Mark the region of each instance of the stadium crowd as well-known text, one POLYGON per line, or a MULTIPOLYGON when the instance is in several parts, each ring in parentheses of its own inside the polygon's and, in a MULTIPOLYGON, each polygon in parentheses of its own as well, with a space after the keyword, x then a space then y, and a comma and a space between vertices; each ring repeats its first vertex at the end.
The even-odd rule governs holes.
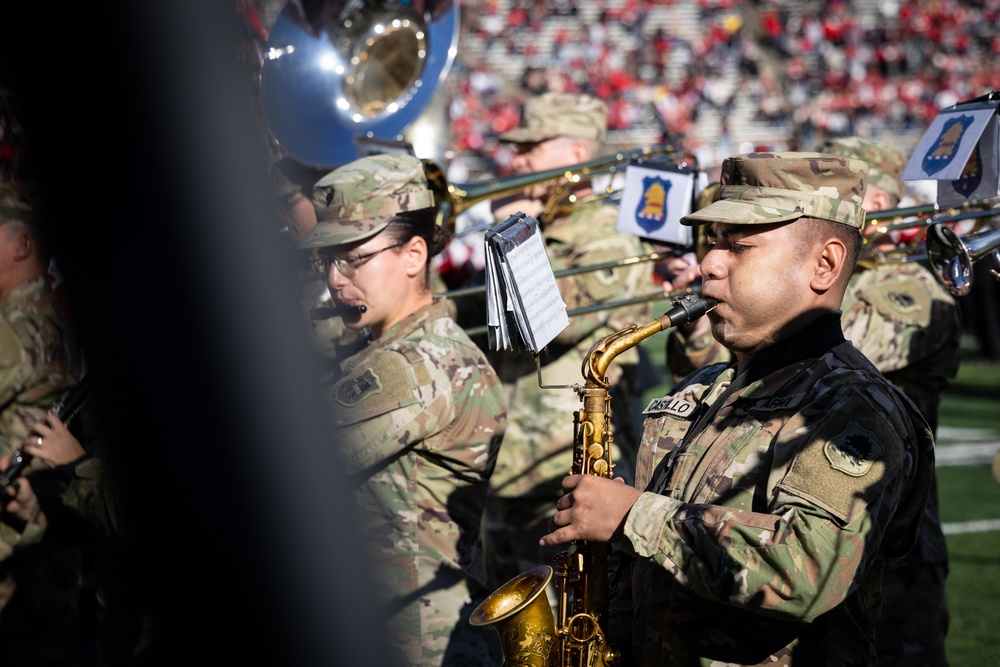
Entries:
POLYGON ((823 2, 701 0, 691 3, 650 0, 607 0, 585 7, 559 0, 495 0, 461 3, 461 46, 449 80, 454 152, 486 154, 500 173, 509 167, 509 152, 492 138, 516 125, 521 102, 525 96, 545 91, 589 93, 608 102, 610 132, 627 140, 650 129, 690 152, 715 142, 736 145, 745 139, 734 135, 733 121, 738 101, 757 111, 749 123, 766 128, 782 144, 758 148, 794 148, 811 145, 825 136, 900 134, 911 146, 940 108, 1000 86, 1000 71, 990 65, 1000 52, 1000 37, 994 28, 1000 18, 1000 2, 838 0, 823 2), (698 119, 708 113, 719 116, 717 137, 698 130, 698 119), (695 32, 667 22, 663 16, 685 17, 695 32))

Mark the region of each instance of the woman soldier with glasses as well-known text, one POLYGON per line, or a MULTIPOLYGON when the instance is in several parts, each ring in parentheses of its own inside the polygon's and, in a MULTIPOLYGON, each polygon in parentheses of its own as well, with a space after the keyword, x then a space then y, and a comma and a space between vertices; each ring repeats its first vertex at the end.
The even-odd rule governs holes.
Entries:
POLYGON ((399 650, 402 665, 441 665, 498 664, 502 659, 495 632, 467 624, 470 613, 488 593, 480 534, 488 482, 502 437, 506 416, 501 384, 480 350, 448 315, 445 299, 433 299, 430 288, 430 258, 445 248, 448 234, 435 223, 436 207, 420 161, 410 155, 388 154, 362 158, 329 173, 315 184, 312 198, 319 224, 297 247, 315 252, 317 263, 326 274, 331 293, 348 329, 370 328, 372 338, 363 350, 340 362, 343 375, 327 390, 341 435, 337 443, 353 482, 352 495, 360 511, 361 528, 377 577, 377 595, 387 618, 392 646, 399 650))

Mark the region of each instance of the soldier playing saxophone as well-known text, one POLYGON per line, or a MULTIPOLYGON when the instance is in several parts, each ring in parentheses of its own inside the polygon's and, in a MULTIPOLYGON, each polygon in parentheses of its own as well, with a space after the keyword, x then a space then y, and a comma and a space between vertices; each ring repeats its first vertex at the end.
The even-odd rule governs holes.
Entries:
POLYGON ((708 224, 709 250, 701 262, 704 296, 719 301, 709 316, 713 335, 734 354, 734 361, 701 368, 647 407, 634 488, 615 480, 586 475, 567 476, 543 546, 579 541, 618 541, 632 562, 612 600, 611 639, 622 638, 627 664, 862 665, 875 664, 874 627, 884 562, 910 550, 933 473, 933 437, 919 412, 842 336, 839 308, 860 247, 867 165, 862 161, 812 153, 760 153, 728 158, 722 166, 721 199, 681 220, 686 224, 708 224))

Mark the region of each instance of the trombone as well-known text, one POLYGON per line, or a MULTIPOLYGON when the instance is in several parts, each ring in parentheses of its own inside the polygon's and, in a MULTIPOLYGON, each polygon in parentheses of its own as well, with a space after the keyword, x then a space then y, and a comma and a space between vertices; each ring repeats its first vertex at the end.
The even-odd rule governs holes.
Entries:
MULTIPOLYGON (((573 309, 566 310, 567 317, 571 317, 644 303, 659 301, 671 301, 676 298, 692 294, 701 295, 701 286, 697 285, 688 288, 666 292, 660 290, 631 298, 594 304, 573 309)), ((465 327, 464 330, 469 337, 488 333, 488 324, 471 327, 465 327)))
POLYGON ((915 262, 928 260, 923 240, 927 232, 918 234, 911 242, 903 243, 889 251, 879 249, 879 241, 891 236, 895 232, 930 226, 937 224, 946 225, 965 220, 977 220, 970 234, 978 231, 984 226, 987 219, 1000 215, 1000 197, 991 197, 965 202, 958 206, 943 207, 936 203, 873 212, 867 216, 866 226, 870 230, 866 234, 858 265, 865 269, 884 262, 915 262))
MULTIPOLYGON (((629 153, 619 152, 577 164, 534 173, 497 178, 481 182, 460 184, 448 182, 439 166, 431 160, 423 159, 425 175, 439 205, 436 221, 450 231, 454 230, 455 222, 458 215, 479 202, 494 199, 519 192, 531 186, 551 181, 557 183, 543 210, 537 217, 541 223, 550 220, 559 207, 569 201, 571 206, 575 202, 569 186, 603 175, 613 174, 633 163, 640 164, 645 160, 680 154, 672 145, 639 148, 629 153)), ((603 196, 611 195, 610 191, 603 196)))

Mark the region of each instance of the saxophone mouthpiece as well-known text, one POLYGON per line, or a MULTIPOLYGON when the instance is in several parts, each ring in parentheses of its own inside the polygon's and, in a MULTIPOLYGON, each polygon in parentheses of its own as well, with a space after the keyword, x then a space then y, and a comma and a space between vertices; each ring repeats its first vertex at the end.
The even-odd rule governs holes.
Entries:
POLYGON ((716 300, 692 293, 674 298, 672 308, 665 313, 664 317, 670 321, 671 327, 689 323, 701 317, 718 305, 716 300))
POLYGON ((364 305, 341 305, 334 307, 322 307, 310 309, 310 316, 312 320, 325 320, 334 317, 342 317, 348 315, 359 315, 365 313, 368 308, 364 305))

